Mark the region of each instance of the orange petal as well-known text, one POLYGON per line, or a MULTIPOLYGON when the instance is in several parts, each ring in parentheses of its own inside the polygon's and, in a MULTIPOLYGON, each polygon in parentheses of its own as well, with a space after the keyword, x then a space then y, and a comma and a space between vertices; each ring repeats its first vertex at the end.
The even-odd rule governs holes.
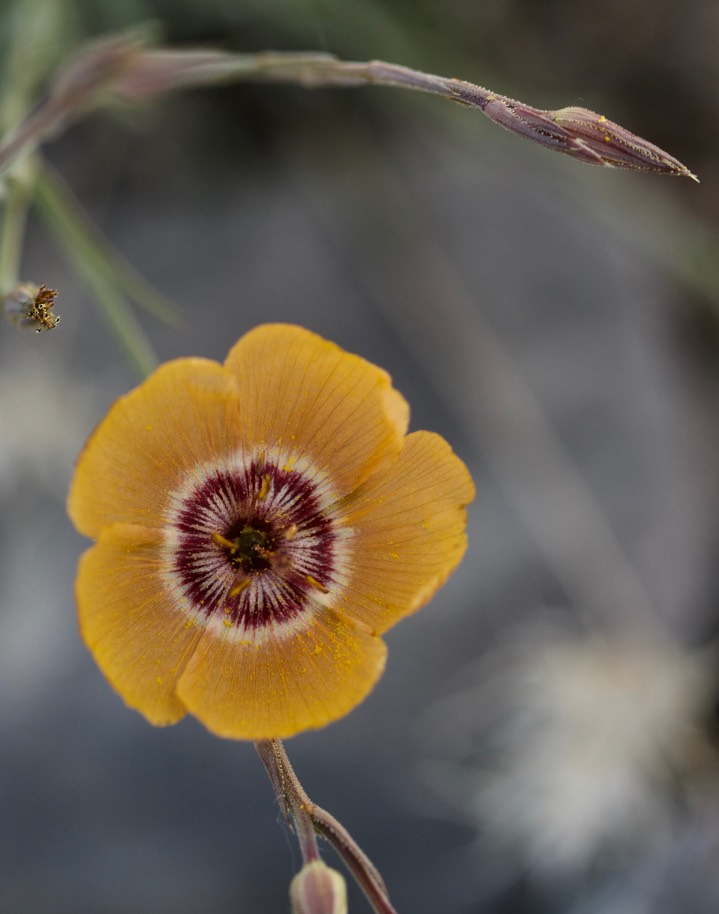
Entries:
POLYGON ((218 625, 207 630, 178 682, 177 695, 183 703, 209 730, 222 737, 244 739, 285 738, 307 729, 321 727, 346 714, 363 700, 375 684, 384 669, 386 650, 385 643, 371 632, 340 619, 332 610, 316 605, 309 609, 295 630, 283 633, 264 630, 259 636, 218 625))
POLYGON ((180 359, 161 366, 148 380, 115 403, 90 439, 79 459, 69 496, 68 511, 78 530, 96 539, 102 526, 123 521, 158 528, 163 522, 163 511, 168 494, 192 468, 239 446, 239 403, 233 376, 217 363, 201 359, 180 359))
POLYGON ((342 506, 341 523, 354 531, 349 557, 349 583, 338 608, 382 633, 403 617, 414 612, 427 602, 460 561, 466 546, 464 506, 474 498, 474 488, 467 469, 440 436, 421 430, 408 436, 400 458, 387 472, 371 476, 342 506))
POLYGON ((395 460, 401 449, 409 415, 407 403, 392 386, 387 373, 356 355, 352 355, 309 331, 290 325, 263 325, 249 332, 231 349, 225 364, 238 378, 243 406, 243 439, 249 445, 277 445, 290 455, 303 456, 318 470, 329 475, 339 495, 349 492, 372 472, 395 460))
POLYGON ((103 531, 100 542, 86 552, 80 560, 76 588, 81 634, 108 680, 130 706, 138 710, 154 725, 172 724, 185 714, 185 708, 175 695, 176 680, 203 633, 189 615, 171 606, 159 576, 159 545, 156 532, 142 528, 118 525, 103 531))

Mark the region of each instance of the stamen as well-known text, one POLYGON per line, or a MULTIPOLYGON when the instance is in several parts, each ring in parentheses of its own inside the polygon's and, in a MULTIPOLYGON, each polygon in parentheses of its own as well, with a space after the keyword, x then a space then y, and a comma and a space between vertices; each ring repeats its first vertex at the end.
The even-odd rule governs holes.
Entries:
POLYGON ((296 523, 292 523, 283 531, 283 535, 286 540, 292 540, 296 535, 298 531, 298 527, 296 523))
POLYGON ((212 532, 210 536, 212 542, 219 546, 233 551, 237 548, 235 543, 216 532, 212 532))
POLYGON ((234 585, 229 592, 228 597, 233 598, 237 596, 245 589, 249 586, 250 582, 250 577, 245 578, 241 579, 236 583, 234 585))
POLYGON ((308 584, 325 594, 329 594, 329 589, 322 584, 315 578, 311 575, 306 575, 305 579, 308 584))
POLYGON ((258 500, 264 500, 268 494, 271 478, 270 474, 265 474, 263 477, 260 489, 256 496, 258 500))

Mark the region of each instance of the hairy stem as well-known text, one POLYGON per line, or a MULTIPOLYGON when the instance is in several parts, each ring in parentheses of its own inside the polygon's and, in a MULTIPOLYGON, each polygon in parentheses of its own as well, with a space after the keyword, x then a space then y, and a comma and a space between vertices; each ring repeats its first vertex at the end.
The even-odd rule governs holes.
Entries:
POLYGON ((280 740, 258 741, 255 747, 264 764, 276 795, 283 808, 284 815, 289 825, 294 828, 297 835, 304 863, 308 864, 320 858, 314 828, 310 814, 311 802, 296 776, 280 740))
POLYGON ((389 900, 385 884, 376 868, 343 826, 329 813, 312 802, 299 781, 287 756, 283 743, 279 740, 262 740, 255 743, 258 754, 264 764, 278 800, 289 824, 296 831, 305 864, 319 858, 315 834, 321 835, 333 846, 362 889, 376 914, 397 914, 389 900))
POLYGON ((73 61, 59 72, 44 102, 0 146, 0 175, 22 154, 26 153, 111 97, 135 103, 188 87, 243 80, 286 82, 313 88, 379 85, 431 93, 483 112, 489 119, 518 136, 593 165, 640 170, 696 178, 681 161, 597 113, 575 106, 554 111, 539 109, 462 80, 429 74, 393 63, 376 60, 361 62, 339 60, 332 55, 312 52, 235 54, 219 51, 173 50, 145 47, 137 36, 118 34, 85 46, 73 61))

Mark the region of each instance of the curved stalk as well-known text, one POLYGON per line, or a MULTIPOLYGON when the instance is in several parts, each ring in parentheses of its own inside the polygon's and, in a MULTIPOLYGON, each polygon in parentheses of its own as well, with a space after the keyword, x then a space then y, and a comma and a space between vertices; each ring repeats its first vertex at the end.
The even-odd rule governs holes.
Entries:
POLYGON ((319 858, 315 834, 321 835, 334 847, 366 896, 376 914, 397 914, 389 899, 385 884, 377 869, 343 826, 330 813, 313 803, 303 788, 292 767, 281 740, 262 740, 255 743, 256 749, 264 764, 278 800, 288 823, 296 832, 305 864, 319 858))

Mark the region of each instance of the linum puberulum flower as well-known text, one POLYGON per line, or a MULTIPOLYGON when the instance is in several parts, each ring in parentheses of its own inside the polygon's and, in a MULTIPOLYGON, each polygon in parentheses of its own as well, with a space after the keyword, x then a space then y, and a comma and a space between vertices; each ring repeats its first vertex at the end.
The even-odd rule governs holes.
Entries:
POLYGON ((409 408, 384 371, 303 329, 287 325, 263 325, 246 334, 231 350, 224 364, 192 357, 167 363, 113 406, 80 455, 69 498, 69 513, 79 531, 98 541, 81 558, 76 589, 82 635, 107 678, 128 703, 156 724, 170 724, 189 712, 220 736, 254 739, 286 737, 342 717, 365 698, 383 671, 387 649, 379 635, 426 603, 458 563, 465 549, 465 511, 474 491, 467 469, 440 436, 422 431, 406 435, 409 408))

